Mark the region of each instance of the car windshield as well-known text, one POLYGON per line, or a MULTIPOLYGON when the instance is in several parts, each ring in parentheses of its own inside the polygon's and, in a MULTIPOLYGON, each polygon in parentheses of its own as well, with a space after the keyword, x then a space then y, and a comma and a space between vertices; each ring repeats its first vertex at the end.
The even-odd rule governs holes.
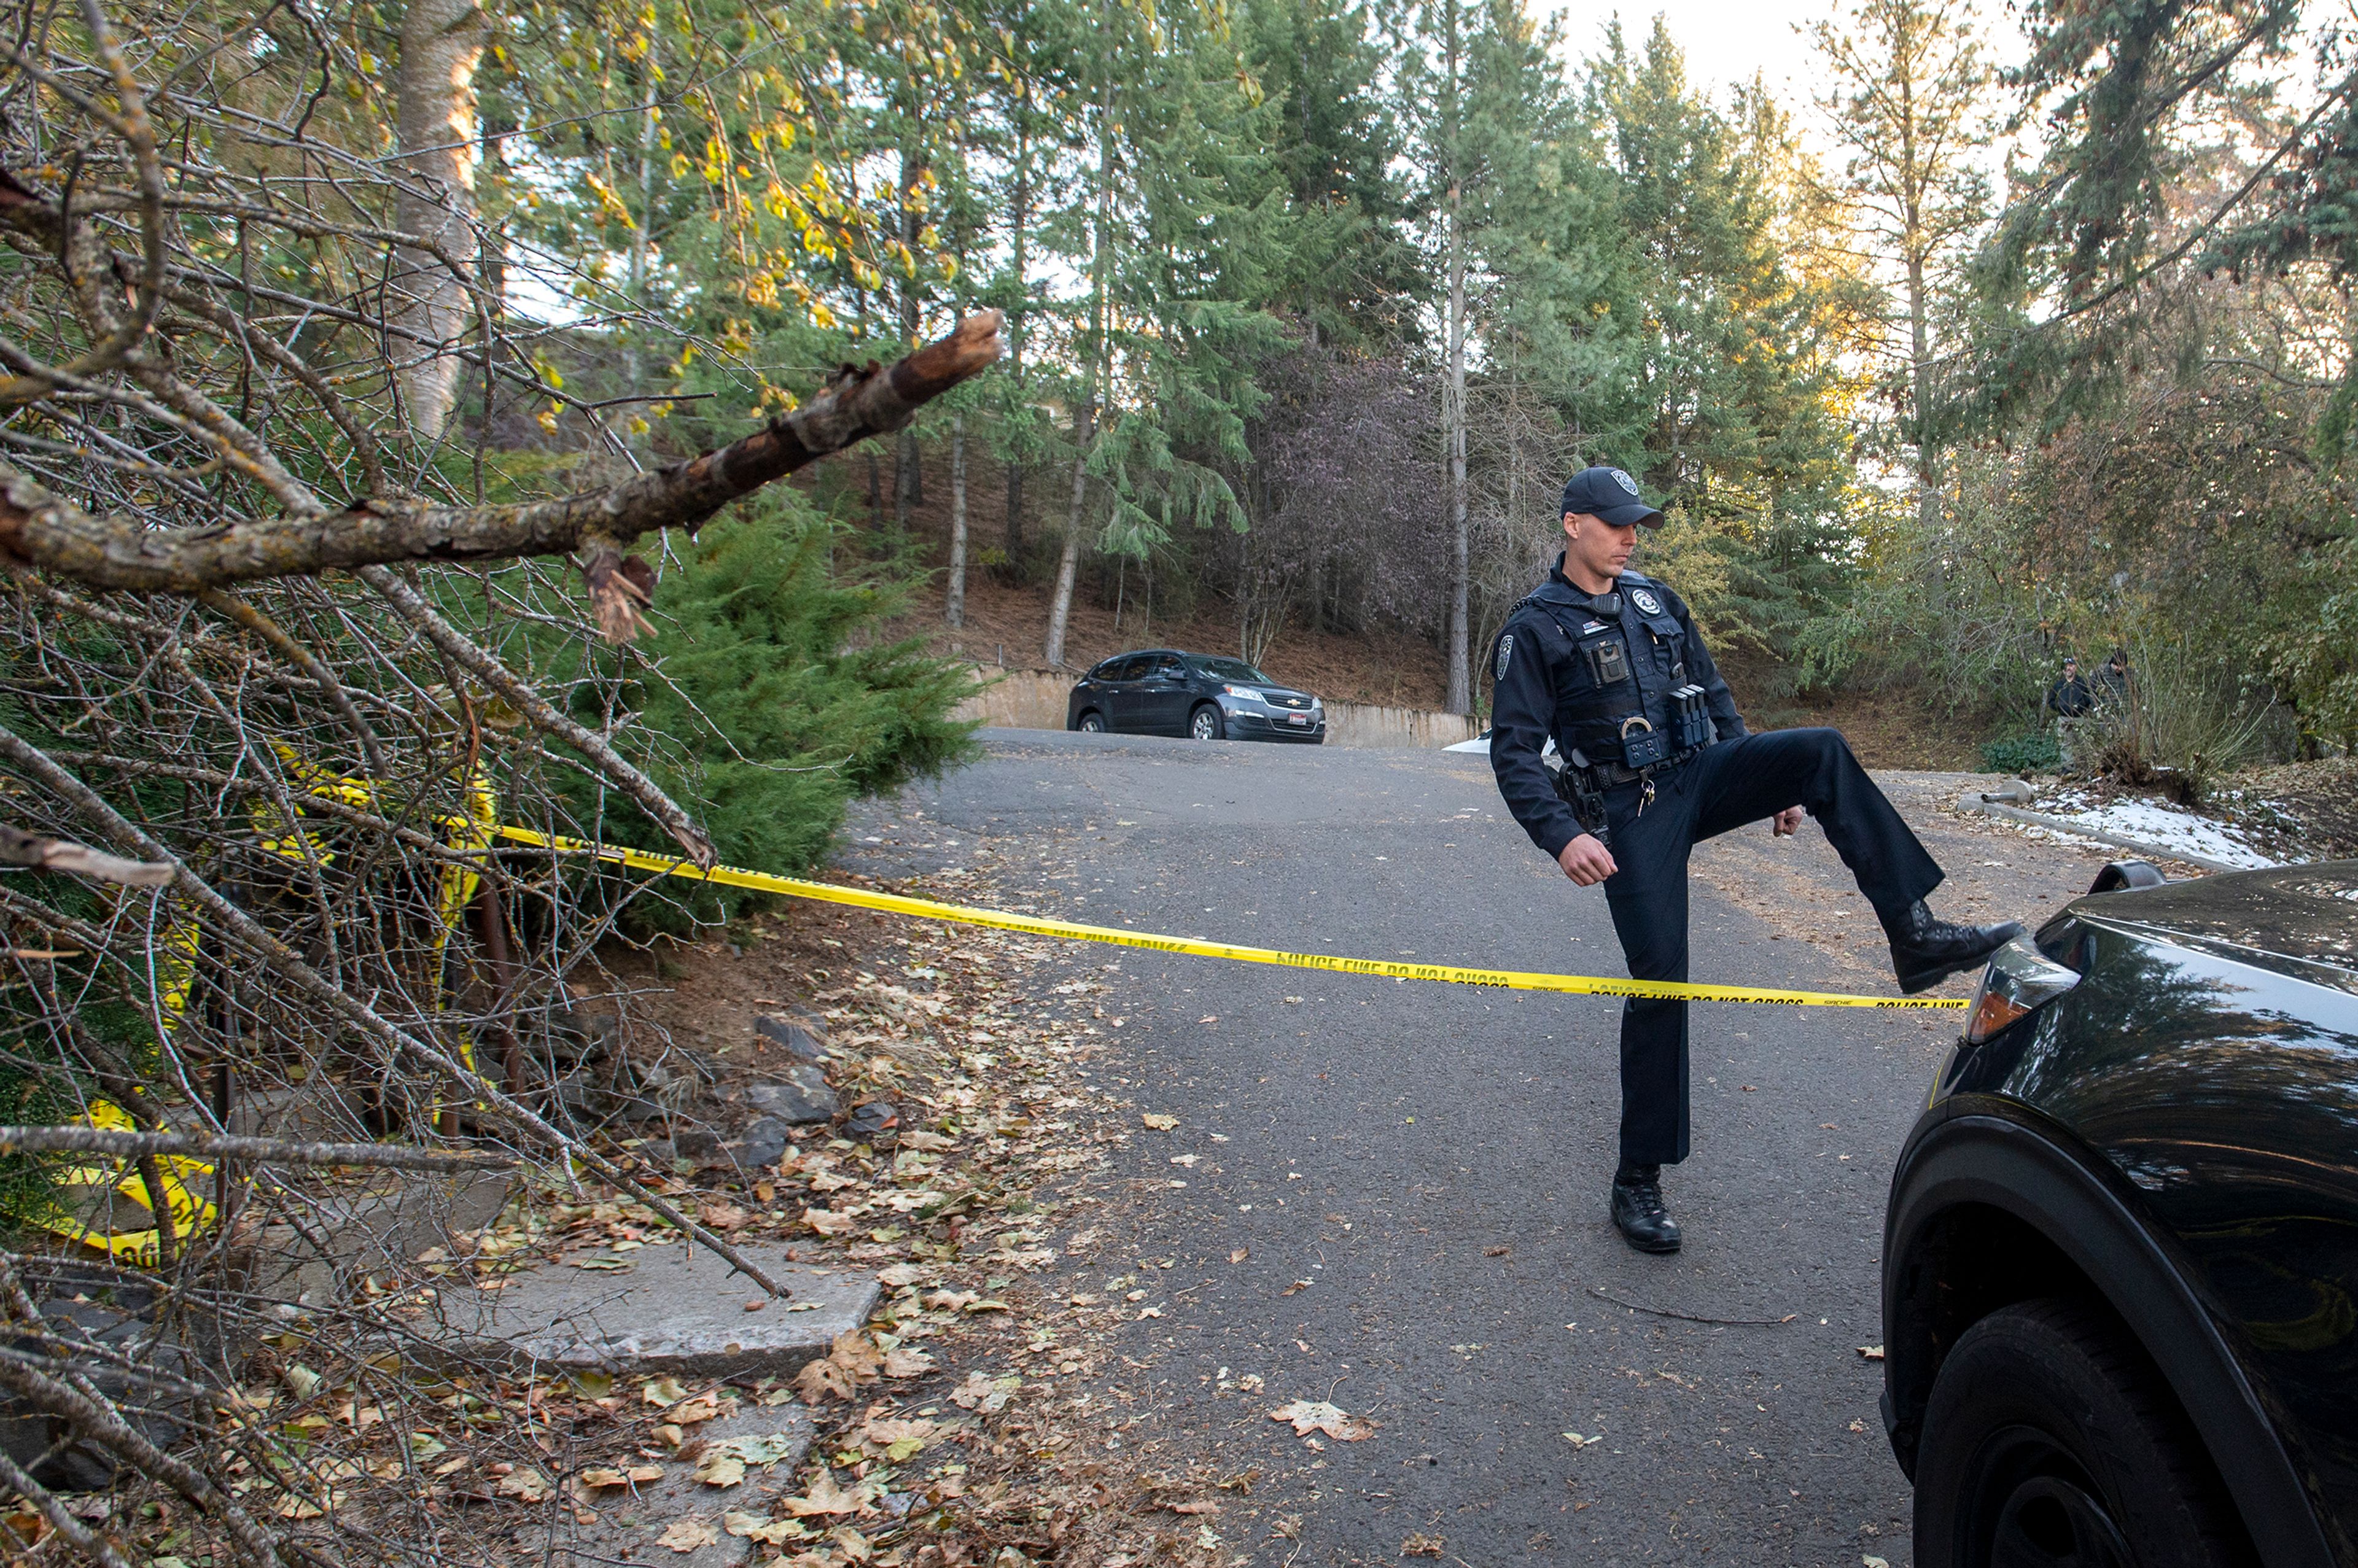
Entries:
POLYGON ((1196 656, 1191 660, 1193 666, 1200 673, 1217 679, 1271 685, 1269 676, 1238 660, 1206 656, 1196 656))

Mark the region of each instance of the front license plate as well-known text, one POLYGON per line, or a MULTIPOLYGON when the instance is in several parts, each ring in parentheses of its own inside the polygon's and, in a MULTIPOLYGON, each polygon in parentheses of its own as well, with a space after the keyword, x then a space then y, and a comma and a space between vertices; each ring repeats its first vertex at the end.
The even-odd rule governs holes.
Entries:
POLYGON ((1303 726, 1307 726, 1310 721, 1307 716, 1297 714, 1288 715, 1288 722, 1294 725, 1303 726))

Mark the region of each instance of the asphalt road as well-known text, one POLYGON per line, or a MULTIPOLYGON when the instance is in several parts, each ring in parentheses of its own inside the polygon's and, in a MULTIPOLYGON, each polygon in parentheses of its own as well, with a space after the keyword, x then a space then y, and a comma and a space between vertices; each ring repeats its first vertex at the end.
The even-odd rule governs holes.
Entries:
MULTIPOLYGON (((1510 1562, 1908 1564, 1909 1496, 1877 1418, 1879 1237, 1890 1166, 1956 1024, 1956 1014, 1698 1005, 1693 1024, 1694 1155, 1664 1182, 1687 1246, 1671 1260, 1631 1253, 1605 1218, 1617 1111, 1616 1000, 1473 990, 1122 950, 1075 948, 1070 963, 1111 985, 1100 1000, 1115 1047, 1094 1065, 1098 1083, 1178 1122, 1120 1150, 1122 1247, 1098 1256, 1087 1288, 1141 1289, 1162 1314, 1125 1328, 1105 1440, 1216 1453, 1225 1471, 1261 1473, 1217 1521, 1228 1541, 1267 1563, 1393 1563, 1419 1534, 1469 1568, 1510 1562), (1267 1413, 1294 1399, 1327 1401, 1379 1423, 1373 1438, 1312 1446, 1267 1413)), ((1623 975, 1601 891, 1574 889, 1507 816, 1482 757, 990 731, 979 763, 860 816, 848 864, 887 873, 984 863, 1007 892, 1077 919, 1282 947, 1476 966, 1623 975)), ((1763 823, 1697 849, 1693 921, 1696 979, 1893 994, 1879 930, 1819 832, 1775 842, 1763 823)), ((2040 919, 2084 888, 2103 857, 1942 815, 1962 775, 1893 775, 1883 782, 1952 876, 1933 906, 1955 917, 2040 919)))

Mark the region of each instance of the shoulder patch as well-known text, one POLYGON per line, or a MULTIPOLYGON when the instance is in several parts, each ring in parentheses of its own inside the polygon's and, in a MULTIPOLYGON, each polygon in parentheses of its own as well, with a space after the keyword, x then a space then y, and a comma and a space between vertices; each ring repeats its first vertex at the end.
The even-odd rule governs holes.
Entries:
POLYGON ((1642 612, 1650 615, 1661 613, 1663 607, 1659 598, 1648 589, 1639 588, 1632 590, 1630 597, 1633 604, 1642 612))
POLYGON ((1508 631, 1500 639, 1495 663, 1494 678, 1503 679, 1508 670, 1511 658, 1514 643, 1514 634, 1508 631))

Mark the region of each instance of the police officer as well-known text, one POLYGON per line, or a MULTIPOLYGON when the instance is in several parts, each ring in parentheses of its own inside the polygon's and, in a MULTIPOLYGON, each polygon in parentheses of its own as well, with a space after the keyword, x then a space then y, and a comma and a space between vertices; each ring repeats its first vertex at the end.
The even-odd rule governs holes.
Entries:
MULTIPOLYGON (((1768 817, 1777 837, 1795 832, 1804 810, 1818 820, 1885 925, 1900 989, 1911 994, 1981 960, 2023 929, 2018 924, 1965 927, 1936 919, 1922 902, 1944 875, 1833 729, 1750 734, 1682 600, 1663 585, 1626 568, 1639 524, 1659 528, 1664 519, 1620 469, 1592 466, 1569 480, 1560 503, 1565 547, 1545 583, 1514 608, 1495 646, 1491 762, 1507 805, 1532 838, 1581 887, 1600 881, 1632 977, 1681 982, 1688 979, 1687 861, 1693 843, 1768 817), (1551 736, 1567 768, 1552 778, 1542 752, 1551 736)), ((1682 1000, 1631 999, 1625 1001, 1620 1037, 1620 1161, 1611 1191, 1611 1218, 1635 1249, 1674 1253, 1682 1238, 1662 1200, 1659 1169, 1689 1154, 1687 1004, 1682 1000)))

